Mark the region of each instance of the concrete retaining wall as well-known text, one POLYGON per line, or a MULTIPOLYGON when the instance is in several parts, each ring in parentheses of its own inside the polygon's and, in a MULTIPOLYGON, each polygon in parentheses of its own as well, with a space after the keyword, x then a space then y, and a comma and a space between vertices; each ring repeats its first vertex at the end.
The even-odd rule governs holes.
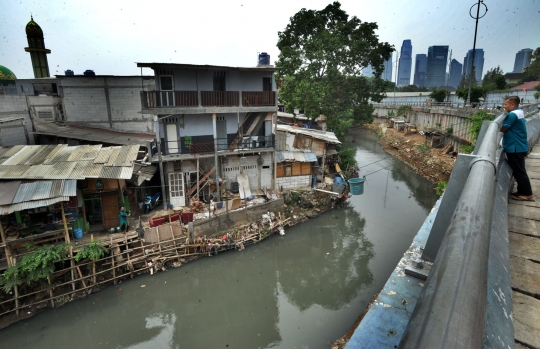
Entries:
POLYGON ((312 182, 311 175, 301 175, 303 176, 282 177, 276 178, 276 189, 281 190, 285 190, 310 187, 312 182))
POLYGON ((262 215, 269 211, 276 213, 283 211, 284 201, 282 197, 277 199, 263 204, 253 206, 246 209, 236 211, 222 214, 203 221, 195 222, 194 225, 194 233, 195 237, 206 235, 211 235, 223 230, 230 229, 236 226, 247 224, 253 222, 259 221, 262 219, 262 215))

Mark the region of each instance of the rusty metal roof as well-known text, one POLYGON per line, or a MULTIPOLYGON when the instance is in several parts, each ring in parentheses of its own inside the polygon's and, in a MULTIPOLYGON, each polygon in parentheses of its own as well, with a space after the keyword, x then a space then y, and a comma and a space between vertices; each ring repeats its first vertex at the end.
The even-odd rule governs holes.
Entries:
POLYGON ((342 144, 337 138, 333 132, 302 128, 285 125, 277 125, 277 131, 287 132, 296 134, 300 134, 322 140, 328 143, 335 144, 342 144))
POLYGON ((65 145, 39 145, 31 146, 0 147, 0 179, 73 179, 96 178, 130 179, 133 173, 133 166, 138 154, 140 146, 136 145, 120 146, 104 148, 100 145, 69 146, 65 145))

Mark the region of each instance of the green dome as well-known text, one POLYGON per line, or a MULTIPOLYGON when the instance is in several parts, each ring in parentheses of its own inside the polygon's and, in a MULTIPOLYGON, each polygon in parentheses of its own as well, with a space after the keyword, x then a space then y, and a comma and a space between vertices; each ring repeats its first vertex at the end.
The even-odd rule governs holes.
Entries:
POLYGON ((15 80, 17 79, 14 73, 9 69, 8 68, 1 65, 0 66, 0 80, 15 80))
POLYGON ((43 37, 43 32, 39 25, 33 20, 33 16, 31 16, 31 19, 26 26, 26 32, 27 36, 36 37, 43 37))

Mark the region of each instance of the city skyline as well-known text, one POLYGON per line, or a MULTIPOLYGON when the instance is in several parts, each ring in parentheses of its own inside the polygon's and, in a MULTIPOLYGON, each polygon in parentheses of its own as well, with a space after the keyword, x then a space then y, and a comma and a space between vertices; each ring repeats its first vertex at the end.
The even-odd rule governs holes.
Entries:
MULTIPOLYGON (((114 3, 97 0, 92 2, 76 1, 50 1, 45 3, 22 0, 6 3, 0 23, 1 37, 0 64, 9 68, 20 78, 32 78, 33 74, 29 54, 23 50, 27 44, 24 29, 32 14, 44 32, 46 45, 52 52, 48 57, 51 75, 63 75, 65 70, 70 69, 80 74, 87 69, 93 69, 97 74, 124 75, 140 75, 135 62, 164 62, 242 66, 255 66, 258 52, 266 51, 270 54, 272 63, 277 60, 279 52, 276 46, 279 31, 283 31, 289 22, 289 18, 302 8, 321 10, 331 2, 321 0, 290 2, 278 0, 270 8, 263 3, 245 0, 187 2, 159 1, 149 4, 138 0, 122 3, 114 3), (271 19, 260 26, 261 14, 271 19)), ((410 39, 414 44, 413 55, 427 52, 429 46, 448 45, 453 51, 453 56, 462 57, 472 48, 475 22, 468 14, 474 0, 437 3, 418 1, 413 3, 388 0, 375 4, 365 1, 341 0, 342 9, 352 16, 356 16, 362 21, 378 23, 376 32, 380 40, 392 44, 398 53, 403 40, 410 39), (416 24, 422 19, 422 27, 416 24)), ((527 47, 534 49, 540 46, 540 39, 536 28, 540 15, 540 0, 534 0, 513 4, 500 0, 485 1, 490 10, 478 25, 477 46, 485 49, 485 70, 499 66, 506 72, 513 71, 516 52, 527 47)), ((415 62, 412 61, 411 72, 415 72, 415 62)), ((396 68, 391 79, 395 82, 396 68)), ((142 74, 153 74, 149 70, 142 74)))
POLYGON ((410 39, 407 39, 402 42, 400 53, 398 71, 397 86, 406 86, 411 84, 410 81, 412 70, 411 71, 412 63, 412 54, 413 48, 412 43, 410 39))

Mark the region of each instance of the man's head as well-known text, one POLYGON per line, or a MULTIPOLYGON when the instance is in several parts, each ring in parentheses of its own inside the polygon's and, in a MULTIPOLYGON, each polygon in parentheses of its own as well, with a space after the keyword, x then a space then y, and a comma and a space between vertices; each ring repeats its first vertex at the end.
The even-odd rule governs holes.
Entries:
POLYGON ((122 211, 126 210, 125 209, 125 206, 121 206, 120 209, 122 211))
POLYGON ((514 109, 518 108, 520 101, 519 97, 515 96, 512 96, 505 98, 503 108, 508 112, 513 111, 514 109))

